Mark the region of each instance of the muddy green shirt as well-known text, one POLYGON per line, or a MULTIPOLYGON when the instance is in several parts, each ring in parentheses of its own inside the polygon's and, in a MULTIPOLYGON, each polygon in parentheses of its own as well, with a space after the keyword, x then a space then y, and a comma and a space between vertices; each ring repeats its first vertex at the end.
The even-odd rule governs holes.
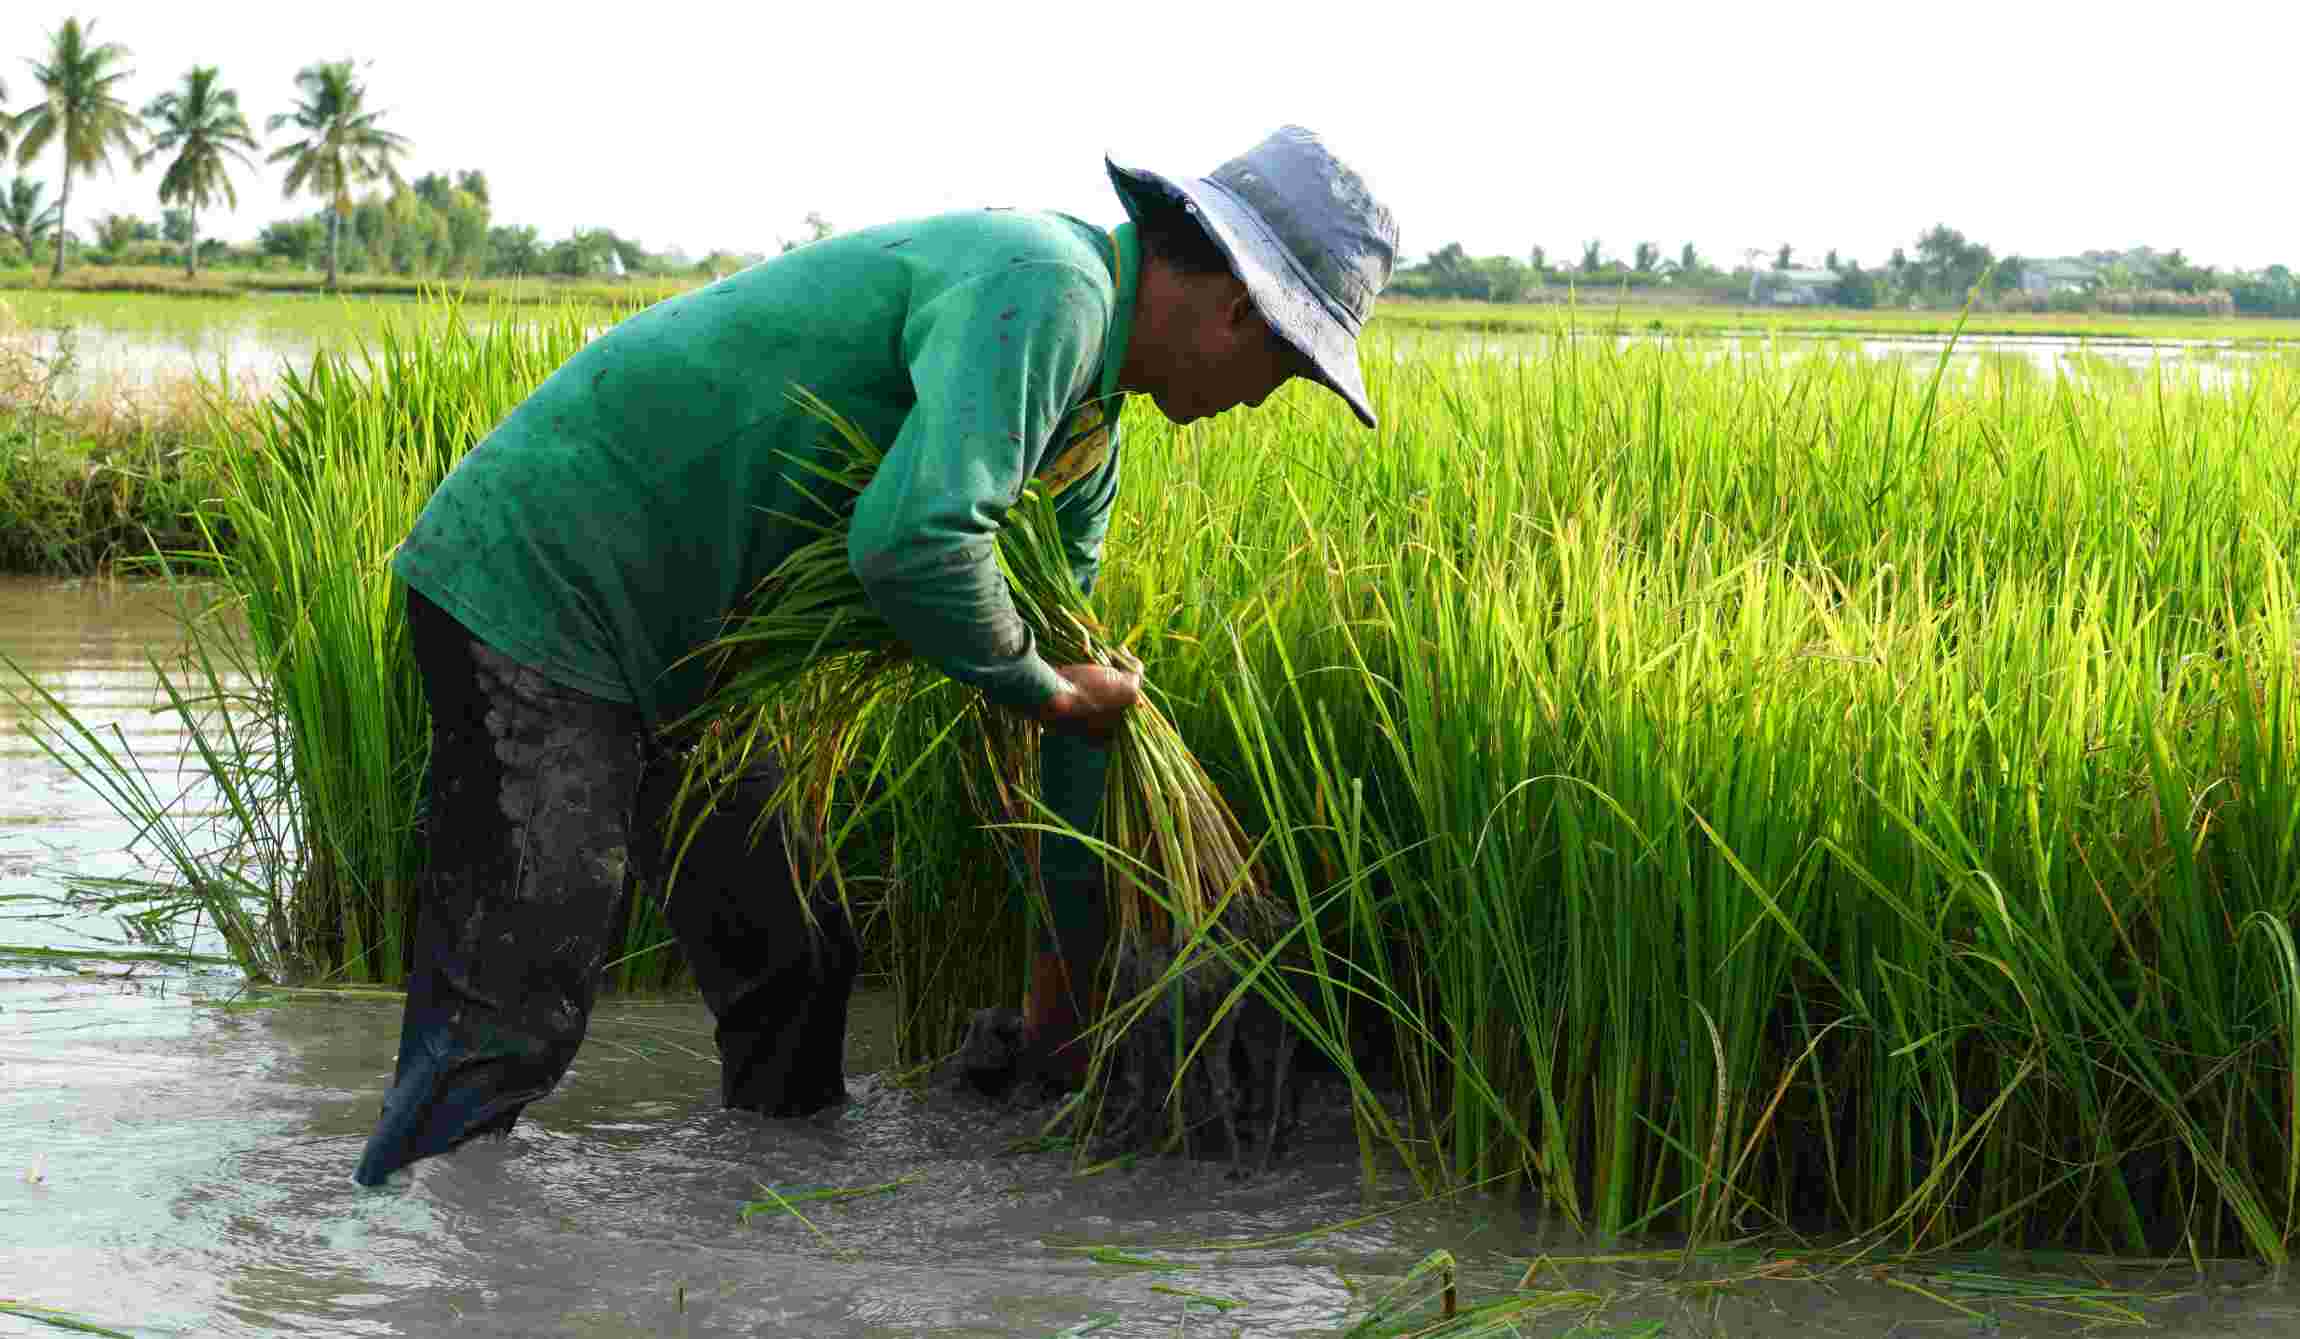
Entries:
POLYGON ((830 439, 825 427, 787 396, 793 385, 812 390, 889 450, 882 467, 854 504, 849 559, 875 606, 915 653, 1005 705, 1031 709, 1055 691, 1055 675, 1014 613, 994 557, 993 538, 1029 478, 1053 483, 1075 574, 1090 588, 1118 481, 1116 378, 1130 330, 1139 257, 1130 224, 1112 234, 1065 215, 982 209, 878 227, 818 241, 638 313, 597 338, 554 373, 464 458, 431 498, 395 557, 394 570, 491 645, 593 696, 634 704, 652 726, 668 725, 702 702, 709 668, 688 657, 809 532, 777 516, 818 514, 797 461, 820 458, 830 439))

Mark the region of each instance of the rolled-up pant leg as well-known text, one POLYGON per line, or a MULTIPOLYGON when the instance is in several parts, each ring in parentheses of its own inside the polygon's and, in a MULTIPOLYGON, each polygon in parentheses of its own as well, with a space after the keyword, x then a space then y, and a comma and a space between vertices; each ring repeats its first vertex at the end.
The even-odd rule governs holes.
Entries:
POLYGON ((522 1107, 551 1091, 570 1065, 583 1038, 625 884, 631 818, 646 759, 644 723, 635 709, 569 689, 491 649, 419 593, 408 592, 410 633, 433 718, 428 813, 430 860, 420 888, 416 948, 394 1081, 354 1179, 379 1185, 392 1171, 481 1134, 508 1132, 522 1107))
MULTIPOLYGON (((730 789, 694 835, 668 888, 665 909, 706 1003, 715 1015, 724 1105, 774 1116, 802 1116, 845 1101, 844 1056, 850 997, 860 958, 856 936, 832 889, 815 879, 813 854, 802 846, 788 847, 780 819, 755 832, 757 821, 782 777, 779 767, 763 763, 730 789), (814 908, 810 923, 801 892, 814 908)), ((640 831, 658 835, 678 782, 676 758, 664 757, 650 773, 638 807, 640 831)), ((661 890, 667 857, 657 839, 643 844, 648 881, 661 890)))

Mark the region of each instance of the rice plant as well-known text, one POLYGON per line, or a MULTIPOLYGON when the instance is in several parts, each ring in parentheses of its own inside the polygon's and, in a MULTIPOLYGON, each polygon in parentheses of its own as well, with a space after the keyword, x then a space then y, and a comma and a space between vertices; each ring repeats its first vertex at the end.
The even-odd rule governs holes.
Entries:
POLYGON ((189 538, 189 516, 206 489, 188 458, 187 439, 204 414, 195 382, 174 382, 148 397, 70 395, 76 360, 74 331, 58 328, 49 347, 39 347, 0 304, 0 571, 79 574, 135 563, 156 545, 175 546, 189 538))
MULTIPOLYGON (((818 532, 770 575, 726 633, 698 653, 720 663, 719 688, 695 716, 709 725, 688 769, 690 787, 735 774, 761 749, 797 742, 786 792, 806 796, 809 829, 829 837, 829 804, 876 709, 914 699, 935 685, 932 672, 911 662, 892 630, 876 612, 849 564, 844 518, 884 454, 833 407, 800 388, 791 395, 827 424, 845 448, 840 465, 812 467, 829 496, 818 496, 828 521, 789 520, 818 532), (793 710, 794 690, 806 695, 793 710)), ((1127 715, 1111 749, 1113 773, 1108 784, 1106 849, 1122 854, 1111 896, 1121 935, 1161 942, 1211 921, 1224 901, 1259 891, 1243 832, 1154 701, 1127 715)), ((1032 485, 1010 514, 995 550, 1017 613, 1050 663, 1140 667, 1121 643, 1103 632, 1073 580, 1051 500, 1032 485)), ((966 697, 972 728, 963 739, 990 749, 985 812, 1004 818, 1031 812, 1020 784, 1035 775, 1037 732, 966 697)), ((835 864, 838 842, 824 852, 835 864)))
MULTIPOLYGON (((589 336, 594 314, 568 310, 519 325, 474 323, 451 305, 393 324, 346 354, 321 353, 307 371, 286 370, 273 397, 252 403, 225 386, 212 386, 206 440, 195 445, 193 469, 211 491, 194 515, 195 538, 185 549, 149 555, 173 575, 208 586, 215 598, 187 627, 190 648, 181 664, 156 667, 236 831, 202 842, 168 822, 136 759, 114 754, 48 701, 43 739, 78 772, 95 780, 158 846, 185 889, 205 891, 223 924, 259 915, 262 933, 242 925, 243 965, 260 976, 391 984, 404 979, 412 934, 428 719, 388 558, 432 492, 461 455, 589 336)), ((676 965, 655 954, 626 967, 630 985, 676 965)), ((632 931, 662 941, 659 917, 640 916, 632 931)))
POLYGON ((1180 727, 1271 848, 1316 943, 1305 1025, 1349 1073, 1384 1052, 1410 1101, 1404 1129, 1375 1131, 1432 1181, 1515 1175, 1591 1227, 1726 1233, 1831 1220, 1934 1246, 2073 1238, 2135 1251, 2174 1243, 2281 1259, 2294 1217, 2291 918, 2294 908, 2293 456, 2300 383, 2276 368, 2216 389, 2169 372, 2137 386, 1931 374, 1845 357, 1727 361, 1558 340, 1550 356, 1511 364, 1385 368, 1385 431, 1365 444, 1313 402, 1288 406, 1289 422, 1167 432, 1140 424, 1129 486, 1159 502, 1123 516, 1100 599, 1114 623, 1155 604, 1176 611, 1142 653, 1163 668, 1180 727))
MULTIPOLYGON (((1697 345, 1621 347, 1556 331, 1512 361, 1369 349, 1378 434, 1308 392, 1280 394, 1254 416, 1177 428, 1129 409, 1126 478, 1094 607, 1150 669, 1158 707, 1235 812, 1260 878, 1291 913, 1267 945, 1176 935, 1178 953, 1220 959, 1232 983, 1176 1041, 1185 1054, 1220 1009, 1271 1009, 1351 1084, 1368 1174, 1397 1163, 1432 1187, 1516 1184, 1593 1230, 1683 1232, 1698 1241, 1830 1224, 1892 1253, 2051 1244, 2284 1261, 2300 1219, 2300 946, 2300 600, 2300 366, 2283 359, 2100 376, 1697 345)), ((423 722, 381 559, 453 453, 578 338, 549 327, 435 335, 315 377, 268 409, 272 429, 224 447, 233 547, 213 560, 247 604, 259 669, 298 703, 290 750, 310 870, 287 906, 292 942, 326 969, 390 979, 402 950, 423 722)), ((972 1008, 1014 1002, 1032 935, 1006 852, 1043 814, 989 825, 1002 784, 1028 794, 960 693, 923 675, 846 743, 845 800, 816 811, 841 848, 871 955, 900 993, 907 1059, 940 1054, 972 1008)))
MULTIPOLYGON (((1007 870, 1037 875, 1041 831, 1059 831, 1059 819, 1030 797, 1042 773, 1039 728, 939 682, 934 670, 914 662, 873 606, 849 563, 846 519, 884 454, 833 407, 799 387, 791 397, 824 423, 841 449, 809 468, 816 482, 816 518, 783 518, 817 532, 764 580, 726 632, 698 654, 717 662, 715 694, 694 715, 701 728, 684 780, 686 830, 710 810, 718 784, 740 777, 763 750, 784 760, 788 778, 758 823, 781 813, 809 836, 810 858, 843 891, 846 847, 855 828, 873 809, 896 808, 892 862, 881 847, 868 856, 901 868, 905 833, 975 823, 1021 832, 1007 870), (906 734, 927 743, 895 754, 884 743, 906 734), (966 790, 965 809, 946 803, 950 776, 966 790), (855 797, 859 785, 882 791, 874 802, 855 797), (869 766, 858 768, 858 755, 876 743, 869 766)), ((1096 1073, 1122 1076, 1127 1104, 1104 1128, 1165 1123, 1172 1138, 1188 1140, 1192 1119, 1170 1099, 1191 1075, 1193 1052, 1210 1048, 1208 1071, 1229 1067, 1237 1017, 1229 1000, 1198 1008, 1222 993, 1188 951, 1212 934, 1243 944, 1270 938, 1278 917, 1260 882, 1244 830, 1154 700, 1126 714, 1110 745, 1097 841, 1108 871, 1104 896, 1116 936, 1100 986, 1116 1005, 1096 1054, 1096 1073)), ((1018 616, 1051 663, 1139 667, 1118 639, 1103 632, 1073 576, 1051 499, 1032 484, 1008 515, 994 547, 1018 616)), ((1205 1093, 1226 1148, 1239 1146, 1236 1116, 1257 1106, 1217 1081, 1205 1093)))

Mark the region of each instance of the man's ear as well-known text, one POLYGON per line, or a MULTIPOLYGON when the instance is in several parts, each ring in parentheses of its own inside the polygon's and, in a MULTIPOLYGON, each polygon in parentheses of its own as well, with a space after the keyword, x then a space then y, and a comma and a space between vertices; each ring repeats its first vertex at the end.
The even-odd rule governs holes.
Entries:
POLYGON ((1252 332, 1265 329, 1259 310, 1254 304, 1243 284, 1233 279, 1230 299, 1227 309, 1227 319, 1233 332, 1252 332))

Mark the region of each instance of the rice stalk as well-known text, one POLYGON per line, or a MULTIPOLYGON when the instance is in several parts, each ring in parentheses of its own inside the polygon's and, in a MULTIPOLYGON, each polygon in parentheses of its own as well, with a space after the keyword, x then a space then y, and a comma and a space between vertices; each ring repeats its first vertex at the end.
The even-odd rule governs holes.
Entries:
MULTIPOLYGON (((718 686, 692 719, 699 724, 672 821, 682 856, 719 789, 765 753, 782 759, 786 780, 758 817, 754 835, 783 815, 805 849, 783 853, 827 881, 852 913, 854 881, 844 854, 877 814, 909 803, 897 829, 958 821, 948 805, 919 806, 914 799, 954 777, 975 823, 998 834, 1034 898, 1039 892, 1040 842, 1051 835, 1087 842, 1105 861, 1104 900, 1114 933, 1102 986, 1116 1004, 1099 1035, 1091 1087, 1121 1074, 1129 1105, 1107 1128, 1140 1127, 1162 1108, 1171 1142, 1191 1137, 1176 1096, 1199 1048, 1212 1044, 1222 1069, 1236 1030, 1235 993, 1211 1009, 1189 1007, 1184 996, 1223 998, 1194 951, 1210 930, 1243 940, 1266 936, 1278 921, 1244 829, 1166 714, 1148 697, 1126 714, 1111 740, 1098 837, 1071 831, 1036 798, 1041 727, 968 691, 956 692, 910 654, 871 605, 847 558, 846 518, 884 456, 851 421, 803 387, 790 396, 827 426, 842 449, 827 463, 805 465, 820 518, 783 517, 815 533, 778 566, 721 636, 696 653, 716 661, 718 686), (899 767, 888 748, 906 719, 933 723, 923 749, 914 728, 899 767)), ((1009 512, 995 549, 1016 612, 1049 662, 1140 668, 1140 661, 1104 631, 1071 571, 1051 498, 1033 483, 1009 512)), ((1226 1121, 1234 1096, 1219 1082, 1210 1092, 1226 1121)))
MULTIPOLYGON (((705 722, 686 774, 682 800, 708 804, 705 793, 770 747, 788 753, 791 778, 760 824, 789 809, 821 841, 829 870, 859 817, 835 818, 835 798, 871 735, 922 702, 949 704, 937 673, 915 660, 872 606, 847 560, 844 521, 884 454, 839 412, 800 388, 790 396, 831 428, 845 451, 837 466, 809 465, 818 485, 810 493, 836 521, 785 518, 815 533, 768 576, 738 619, 696 655, 719 661, 720 685, 695 716, 705 722)), ((1117 869, 1111 896, 1122 937, 1164 944, 1206 925, 1229 899, 1265 895, 1243 828, 1156 700, 1145 697, 1113 736, 1102 845, 1117 869)), ((1105 633, 1070 572, 1052 502, 1033 482, 1008 517, 995 549, 1015 607, 1048 663, 1141 668, 1140 661, 1105 633)), ((936 750, 912 756, 896 785, 926 766, 954 766, 969 783, 981 818, 1025 834, 1045 828, 1032 797, 1041 727, 961 694, 960 708, 936 737, 936 750)))
MULTIPOLYGON (((1284 927, 1264 943, 1193 933, 1147 861, 1194 854, 1205 825, 1187 812, 1103 822, 1105 864, 1138 882, 1144 931, 1173 927, 1148 983, 1204 962, 1226 983, 1191 1000, 1112 991, 1111 1017, 1160 1042, 1162 1065, 1213 1054, 1215 1017, 1267 1010, 1322 1056, 1346 1092, 1367 1183, 1400 1168, 1424 1187, 1518 1184, 1589 1229, 1727 1233, 1837 1223, 1878 1253, 2071 1243, 2131 1255, 2284 1259, 2300 1212, 2293 957, 2279 932, 2300 923, 2300 608, 2291 595, 2300 527, 2300 363, 2264 360, 2219 376, 2015 375, 1809 349, 1619 346, 1560 327, 1513 360, 1368 351, 1379 433, 1307 393, 1283 392, 1251 419, 1175 427, 1130 410, 1126 486, 1094 604, 1114 642, 1156 666, 1156 703, 1258 843, 1244 848, 1284 927)), ((819 751, 799 812, 836 851, 869 954, 898 991, 907 1061, 941 1054, 973 1008, 1011 1001, 1033 940, 1020 888, 1054 823, 1035 808, 1028 725, 984 709, 860 623, 817 624, 784 648, 825 673, 757 705, 758 747, 819 751)), ((374 784, 313 791, 308 828, 388 897, 407 896, 363 831, 396 805, 419 734, 378 755, 316 727, 298 752, 374 784)), ((401 654, 389 631, 318 599, 329 572, 364 562, 343 511, 243 505, 317 623, 355 630, 371 667, 401 654)), ((396 679, 309 666, 299 643, 273 639, 287 692, 389 699, 396 679)), ((364 962, 379 963, 389 921, 312 879, 285 914, 323 928, 352 908, 364 962)), ((354 369, 328 393, 381 424, 409 382, 354 369)), ((331 476, 346 499, 389 515, 396 491, 358 492, 347 470, 393 468, 390 425, 331 476)), ((504 391, 455 355, 442 363, 442 411, 504 391)), ((419 731, 420 717, 344 702, 341 717, 380 732, 419 731)), ((844 564, 826 552, 817 598, 851 605, 844 564)), ((344 962, 343 932, 290 937, 344 962)))
MULTIPOLYGON (((828 425, 845 451, 834 465, 807 465, 815 480, 810 495, 834 521, 782 517, 816 533, 771 573, 726 632, 696 653, 721 664, 720 685, 695 717, 703 722, 681 797, 708 810, 707 792, 767 749, 783 752, 792 777, 760 825, 787 808, 818 841, 835 878, 840 850, 860 816, 835 817, 836 801, 868 738, 892 715, 933 697, 941 676, 914 661, 871 605, 847 559, 845 518, 884 455, 852 422, 802 388, 791 397, 828 425)), ((1121 937, 1162 944, 1206 925, 1232 897, 1263 895, 1244 830, 1166 715, 1147 698, 1125 717, 1113 741, 1103 823, 1116 881, 1109 893, 1121 937)), ((1050 663, 1140 668, 1139 661, 1104 632, 1070 571, 1050 497, 1033 483, 1011 511, 995 548, 1017 613, 1050 663)), ((963 694, 956 719, 938 737, 938 752, 913 756, 905 776, 927 766, 957 766, 972 785, 980 817, 1035 835, 1038 726, 963 694), (983 764, 968 767, 940 749, 983 764)))

